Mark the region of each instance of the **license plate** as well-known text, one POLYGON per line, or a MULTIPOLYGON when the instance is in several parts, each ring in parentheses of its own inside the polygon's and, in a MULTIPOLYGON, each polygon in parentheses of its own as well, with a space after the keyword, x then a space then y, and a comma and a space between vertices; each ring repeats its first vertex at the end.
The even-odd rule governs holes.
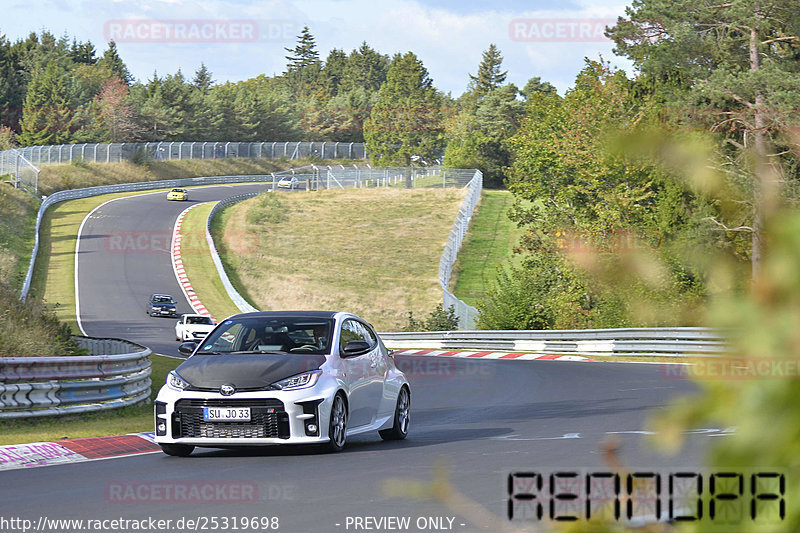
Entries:
POLYGON ((250 421, 251 417, 250 408, 226 408, 203 408, 203 419, 206 421, 250 421))

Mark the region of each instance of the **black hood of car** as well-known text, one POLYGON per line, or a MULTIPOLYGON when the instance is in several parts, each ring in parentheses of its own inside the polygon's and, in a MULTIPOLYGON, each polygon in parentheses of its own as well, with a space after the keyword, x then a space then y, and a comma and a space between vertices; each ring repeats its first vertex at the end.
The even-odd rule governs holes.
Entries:
POLYGON ((159 302, 155 303, 151 303, 152 308, 153 307, 170 308, 176 308, 176 305, 171 303, 165 302, 159 302))
POLYGON ((279 380, 309 371, 319 369, 326 360, 325 355, 303 354, 197 354, 192 356, 176 368, 176 372, 195 389, 216 389, 225 384, 234 385, 238 390, 265 388, 279 380))

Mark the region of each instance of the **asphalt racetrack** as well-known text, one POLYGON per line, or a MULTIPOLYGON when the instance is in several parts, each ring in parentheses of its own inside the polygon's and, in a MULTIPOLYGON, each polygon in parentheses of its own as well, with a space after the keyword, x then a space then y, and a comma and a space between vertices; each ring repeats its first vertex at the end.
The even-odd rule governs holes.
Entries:
MULTIPOLYGON (((690 382, 674 377, 669 365, 541 361, 493 361, 409 356, 397 357, 397 364, 408 374, 413 391, 409 438, 400 442, 383 442, 376 433, 351 438, 342 454, 324 454, 313 448, 198 449, 187 459, 157 453, 74 464, 1 472, 3 486, 0 515, 32 519, 84 519, 171 520, 169 531, 221 531, 224 517, 231 532, 231 520, 257 519, 242 531, 330 532, 362 530, 386 530, 415 531, 426 530, 476 531, 475 521, 486 519, 478 505, 494 516, 484 530, 499 531, 506 525, 527 526, 535 523, 508 522, 508 475, 513 472, 562 472, 610 469, 602 445, 615 439, 620 443, 617 459, 634 471, 694 471, 706 466, 702 454, 715 438, 725 438, 724 428, 699 428, 688 433, 686 445, 677 456, 655 454, 647 434, 649 417, 665 408, 671 400, 694 391, 690 382), (443 504, 417 491, 415 500, 396 479, 430 481, 439 467, 448 476, 453 491, 473 502, 464 507, 443 504), (389 528, 388 517, 409 518, 408 528, 389 528), (202 521, 191 528, 186 520, 202 521)), ((127 338, 163 354, 177 354, 173 319, 147 317, 144 305, 152 292, 167 292, 179 299, 178 312, 191 312, 173 274, 168 253, 169 238, 176 217, 190 202, 166 202, 164 192, 110 202, 96 211, 82 229, 78 274, 81 321, 88 336, 127 338), (164 245, 124 252, 114 247, 114 237, 128 232, 163 235, 164 245)), ((191 189, 191 202, 219 199, 264 187, 250 185, 191 189)))

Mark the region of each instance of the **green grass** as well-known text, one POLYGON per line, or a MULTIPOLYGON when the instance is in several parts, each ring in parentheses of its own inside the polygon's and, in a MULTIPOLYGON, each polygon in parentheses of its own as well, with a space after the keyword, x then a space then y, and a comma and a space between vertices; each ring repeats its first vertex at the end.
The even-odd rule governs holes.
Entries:
POLYGON ((453 293, 470 305, 475 305, 486 296, 488 290, 495 281, 498 267, 519 262, 519 256, 513 255, 513 249, 518 243, 523 232, 508 218, 507 214, 514 200, 510 191, 485 189, 482 193, 481 201, 473 216, 468 234, 459 253, 458 261, 454 268, 451 285, 453 293))
POLYGON ((384 189, 335 190, 274 195, 279 205, 263 196, 251 199, 228 208, 211 228, 227 271, 240 293, 258 308, 264 310, 299 309, 349 310, 362 316, 380 330, 397 330, 407 324, 409 310, 419 317, 428 315, 442 299, 438 281, 438 267, 441 254, 464 194, 464 189, 384 189))
POLYGON ((20 290, 23 281, 31 251, 33 247, 35 222, 39 205, 35 198, 21 190, 15 189, 5 183, 0 183, 0 284, 14 290, 20 290))
POLYGON ((182 239, 181 244, 181 256, 185 270, 195 292, 211 314, 218 320, 240 312, 227 295, 211 258, 205 235, 207 217, 216 202, 210 202, 201 205, 189 211, 184 218, 181 228, 182 239))
MULTIPOLYGON (((67 438, 93 437, 153 431, 153 408, 151 402, 147 404, 127 407, 107 412, 14 420, 0 421, 0 445, 55 441, 67 438)), ((151 355, 153 391, 150 399, 154 399, 158 391, 165 381, 167 373, 178 365, 182 360, 155 355, 151 355)))

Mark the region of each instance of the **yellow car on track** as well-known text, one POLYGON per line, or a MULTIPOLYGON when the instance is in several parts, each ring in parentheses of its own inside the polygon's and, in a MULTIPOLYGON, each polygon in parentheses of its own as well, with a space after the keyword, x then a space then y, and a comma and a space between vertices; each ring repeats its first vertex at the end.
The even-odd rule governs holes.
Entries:
POLYGON ((187 190, 182 188, 172 188, 167 195, 167 200, 174 200, 183 201, 188 200, 189 196, 187 190))

